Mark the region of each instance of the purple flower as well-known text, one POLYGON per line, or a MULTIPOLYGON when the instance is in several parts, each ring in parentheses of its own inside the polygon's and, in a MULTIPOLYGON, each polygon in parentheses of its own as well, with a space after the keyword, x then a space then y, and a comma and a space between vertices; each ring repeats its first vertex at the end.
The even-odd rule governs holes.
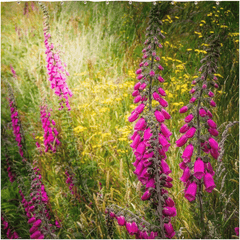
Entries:
POLYGON ((181 136, 183 137, 179 137, 181 138, 176 141, 176 145, 179 147, 181 147, 187 142, 188 138, 187 139, 186 135, 181 136))
POLYGON ((209 127, 214 128, 216 129, 217 127, 216 123, 211 119, 208 119, 207 122, 209 127))
POLYGON ((204 110, 206 109, 200 108, 199 113, 199 114, 201 117, 205 117, 207 114, 208 113, 204 110))
POLYGON ((172 118, 171 117, 169 113, 164 109, 161 110, 161 111, 165 118, 166 119, 168 120, 172 118))
POLYGON ((171 222, 167 223, 164 223, 164 228, 166 233, 166 237, 170 239, 175 235, 175 232, 171 223, 171 222))
POLYGON ((187 182, 189 178, 191 175, 190 168, 188 167, 187 166, 184 170, 182 177, 179 179, 183 182, 187 182))
POLYGON ((239 227, 235 227, 234 229, 237 237, 238 235, 239 237, 239 227))
POLYGON ((216 186, 213 179, 212 175, 210 173, 206 173, 204 176, 203 181, 204 179, 205 190, 210 193, 212 192, 212 191, 216 186))
POLYGON ((216 140, 212 138, 209 138, 208 143, 209 141, 209 144, 211 147, 212 148, 215 150, 218 150, 218 144, 216 140))
POLYGON ((125 217, 124 216, 120 216, 118 217, 117 218, 118 223, 120 226, 124 226, 126 222, 125 219, 125 217))
POLYGON ((216 107, 216 103, 212 100, 211 99, 210 104, 212 107, 216 107))
POLYGON ((195 200, 196 196, 197 188, 197 184, 194 182, 193 182, 189 184, 188 187, 185 192, 185 197, 189 202, 190 200, 190 202, 195 200))
POLYGON ((151 78, 152 77, 156 74, 155 73, 152 69, 149 74, 151 78))
POLYGON ((173 217, 177 215, 177 212, 175 207, 166 207, 163 209, 163 213, 165 216, 169 216, 173 217))
POLYGON ((189 114, 185 119, 186 124, 187 123, 191 122, 194 117, 193 114, 189 114))
POLYGON ((136 74, 140 74, 142 71, 141 67, 140 70, 139 68, 136 72, 136 74))
POLYGON ((191 159, 193 152, 194 148, 192 144, 189 144, 185 149, 183 152, 182 156, 181 157, 183 158, 183 162, 186 163, 190 162, 191 160, 191 159))
POLYGON ((166 92, 160 87, 159 89, 158 87, 158 91, 162 96, 166 96, 166 92))
POLYGON ((128 117, 129 122, 134 122, 139 116, 140 115, 136 112, 133 112, 129 118, 128 117))
POLYGON ((155 113, 154 114, 158 122, 162 122, 161 123, 165 121, 164 115, 159 111, 155 111, 155 113))
POLYGON ((187 106, 183 106, 179 111, 179 113, 183 113, 187 112, 188 108, 187 106))
POLYGON ((185 124, 180 128, 179 132, 182 133, 184 133, 190 129, 191 128, 187 125, 189 124, 185 124))
POLYGON ((193 127, 191 128, 187 131, 185 135, 186 135, 187 138, 192 138, 194 135, 196 131, 196 129, 197 128, 193 127))
POLYGON ((148 189, 146 192, 145 190, 145 192, 141 198, 143 201, 148 200, 150 198, 151 194, 148 189))
POLYGON ((194 175, 197 179, 201 179, 204 175, 204 162, 200 159, 202 158, 198 158, 195 162, 194 167, 194 175))

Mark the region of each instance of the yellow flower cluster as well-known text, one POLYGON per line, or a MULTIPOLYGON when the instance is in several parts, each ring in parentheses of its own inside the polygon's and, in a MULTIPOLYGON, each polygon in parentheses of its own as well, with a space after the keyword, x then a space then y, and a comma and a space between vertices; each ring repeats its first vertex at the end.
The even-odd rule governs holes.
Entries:
POLYGON ((73 129, 75 133, 80 133, 86 130, 87 128, 80 125, 78 126, 77 127, 73 129))
POLYGON ((38 138, 41 142, 43 140, 43 136, 36 136, 35 139, 38 140, 38 138))
POLYGON ((198 35, 199 38, 202 38, 202 36, 203 38, 202 33, 195 31, 193 32, 198 35))
POLYGON ((129 76, 134 79, 136 78, 136 75, 134 71, 130 70, 129 69, 128 74, 129 76))
POLYGON ((202 53, 207 54, 207 52, 203 50, 195 49, 194 51, 198 53, 202 53))

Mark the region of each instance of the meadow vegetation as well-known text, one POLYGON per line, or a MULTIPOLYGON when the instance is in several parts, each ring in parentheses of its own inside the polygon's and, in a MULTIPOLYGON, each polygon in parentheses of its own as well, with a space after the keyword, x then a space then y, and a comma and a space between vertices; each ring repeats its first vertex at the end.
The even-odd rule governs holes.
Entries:
MULTIPOLYGON (((12 130, 11 115, 7 98, 9 93, 7 82, 12 86, 25 137, 28 156, 27 161, 31 162, 36 161, 41 173, 44 185, 49 198, 49 207, 54 220, 58 220, 61 226, 56 233, 58 238, 109 238, 105 222, 105 208, 111 204, 117 204, 138 214, 146 217, 145 207, 146 203, 141 201, 141 187, 133 172, 134 156, 130 147, 133 124, 127 120, 135 106, 131 95, 134 86, 137 81, 135 72, 141 60, 142 54, 142 45, 145 39, 145 32, 152 3, 104 2, 65 2, 61 4, 57 2, 46 3, 50 16, 50 30, 54 44, 61 52, 61 58, 66 64, 70 75, 67 79, 68 85, 74 94, 70 99, 71 111, 58 110, 58 100, 50 87, 46 70, 46 61, 43 31, 43 14, 38 3, 28 2, 27 9, 25 3, 1 3, 1 100, 1 208, 8 218, 10 223, 22 238, 29 238, 29 226, 20 203, 20 196, 17 181, 11 183, 7 176, 6 154, 25 177, 27 172, 20 170, 21 160, 12 130), (43 131, 40 119, 40 110, 43 100, 52 108, 51 117, 55 120, 61 144, 56 153, 44 152, 43 131), (66 167, 75 175, 74 184, 76 188, 73 195, 67 185, 65 171, 66 167), (10 66, 14 67, 17 77, 13 77, 10 66), (35 144, 37 140, 41 144, 40 151, 35 144)), ((179 167, 182 150, 175 147, 175 142, 180 136, 179 129, 184 123, 178 110, 189 102, 192 79, 199 75, 200 61, 206 53, 205 49, 207 45, 206 32, 218 36, 221 44, 217 75, 220 88, 214 90, 217 106, 212 112, 219 127, 219 142, 227 124, 239 118, 239 2, 221 2, 218 6, 215 2, 201 1, 196 5, 192 2, 157 2, 161 7, 162 32, 166 37, 163 42, 160 55, 167 100, 169 104, 168 110, 172 117, 168 122, 168 127, 173 134, 171 138, 171 146, 168 152, 168 161, 174 183, 170 194, 176 205, 178 215, 171 220, 178 238, 202 238, 197 216, 199 209, 184 198, 184 187, 180 179, 182 172, 179 167)), ((236 238, 234 230, 239 224, 239 138, 238 123, 228 129, 228 136, 224 144, 225 151, 222 161, 212 164, 214 169, 218 169, 215 181, 217 186, 212 193, 204 195, 204 220, 207 230, 206 238, 236 238)), ((114 228, 114 238, 130 238, 127 232, 115 223, 114 228)))

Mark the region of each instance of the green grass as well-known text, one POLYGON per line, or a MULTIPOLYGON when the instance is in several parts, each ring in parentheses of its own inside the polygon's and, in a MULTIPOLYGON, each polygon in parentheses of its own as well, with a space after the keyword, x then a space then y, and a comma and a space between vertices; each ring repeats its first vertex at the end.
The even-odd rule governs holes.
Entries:
MULTIPOLYGON (((53 218, 61 219, 62 228, 58 234, 59 238, 108 238, 104 217, 105 206, 114 203, 144 215, 145 202, 140 201, 141 195, 131 162, 135 160, 131 150, 128 137, 133 131, 133 124, 128 123, 127 118, 134 107, 131 92, 136 81, 134 73, 141 61, 142 51, 151 3, 141 3, 133 2, 131 6, 126 2, 105 3, 81 2, 46 3, 50 16, 50 29, 53 41, 62 52, 61 59, 66 63, 69 74, 68 85, 74 94, 70 102, 72 112, 58 111, 58 103, 47 79, 43 30, 43 13, 36 2, 34 11, 29 7, 29 15, 23 15, 24 2, 18 3, 1 3, 2 26, 1 41, 2 112, 1 116, 2 132, 7 132, 9 145, 2 145, 2 196, 1 201, 3 209, 22 238, 27 238, 29 229, 22 208, 19 212, 12 210, 18 207, 15 201, 8 203, 10 199, 19 198, 17 185, 9 182, 5 167, 5 156, 6 150, 13 161, 20 161, 11 128, 10 112, 8 107, 6 81, 11 83, 13 88, 26 137, 30 161, 37 160, 50 201, 53 218), (40 120, 40 104, 45 96, 49 108, 53 109, 52 116, 56 123, 62 145, 55 154, 49 153, 40 154, 35 148, 35 142, 33 135, 41 137, 43 133, 40 120), (76 174, 80 195, 87 200, 79 202, 71 195, 65 182, 65 167, 70 164, 76 174), (17 73, 17 80, 12 78, 10 63, 17 73), (19 34, 14 30, 16 26, 19 30, 19 34), (102 190, 98 187, 102 182, 102 190)), ((170 193, 176 204, 178 215, 172 221, 176 231, 184 226, 183 234, 184 238, 201 238, 201 233, 198 223, 194 216, 192 207, 184 197, 183 191, 184 187, 179 180, 182 173, 178 165, 181 160, 181 149, 175 148, 174 143, 179 136, 179 129, 183 122, 183 118, 178 112, 179 108, 189 102, 190 96, 188 92, 191 88, 191 82, 198 71, 203 54, 194 50, 204 50, 203 46, 210 31, 220 35, 221 46, 221 55, 218 63, 220 76, 219 81, 220 89, 215 91, 217 107, 213 115, 219 127, 224 122, 237 120, 239 115, 238 91, 239 83, 238 35, 234 36, 228 33, 239 33, 238 10, 238 2, 220 2, 219 7, 213 2, 200 2, 195 6, 193 2, 169 4, 171 2, 161 2, 161 14, 165 39, 160 53, 163 70, 164 87, 168 92, 169 111, 173 117, 167 124, 173 133, 171 141, 172 145, 167 155, 174 180, 170 193), (226 31, 223 35, 221 25, 227 25, 226 31), (219 25, 211 21, 219 17, 219 25), (201 27, 201 19, 207 22, 201 27), (211 13, 220 17, 206 16, 211 13), (201 37, 194 32, 203 33, 201 37)), ((205 208, 207 225, 214 229, 209 237, 234 238, 234 227, 238 226, 238 217, 236 213, 227 221, 239 200, 238 129, 236 125, 230 131, 230 135, 225 144, 225 153, 223 160, 226 170, 217 183, 217 190, 210 194, 204 193, 205 208), (226 202, 223 192, 228 196, 236 188, 224 212, 226 202), (226 180, 220 193, 222 177, 227 173, 226 180)), ((128 234, 116 224, 114 228, 114 238, 129 238, 128 234)), ((214 169, 218 168, 215 162, 214 169)))

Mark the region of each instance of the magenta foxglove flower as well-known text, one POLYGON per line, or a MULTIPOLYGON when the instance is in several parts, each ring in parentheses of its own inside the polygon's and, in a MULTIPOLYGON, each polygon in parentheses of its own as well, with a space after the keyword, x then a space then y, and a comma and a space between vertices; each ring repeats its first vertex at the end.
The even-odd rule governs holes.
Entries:
POLYGON ((209 141, 208 141, 211 148, 215 150, 218 150, 218 144, 216 140, 212 138, 209 138, 209 141))
POLYGON ((193 182, 189 184, 188 187, 185 192, 185 198, 189 200, 187 201, 191 201, 190 202, 195 200, 196 196, 197 188, 197 184, 194 182, 193 182))
POLYGON ((172 118, 171 117, 169 113, 164 109, 161 110, 161 111, 165 118, 166 119, 168 120, 172 118))
POLYGON ((193 114, 189 114, 185 119, 186 124, 187 123, 191 122, 194 117, 193 114))
POLYGON ((181 156, 183 160, 184 163, 187 163, 191 161, 191 159, 193 152, 194 148, 192 144, 189 144, 185 149, 183 152, 182 156, 181 156))
POLYGON ((163 123, 165 120, 164 115, 159 111, 155 111, 155 113, 154 114, 158 122, 163 123))
POLYGON ((177 215, 177 212, 175 207, 166 207, 163 209, 163 213, 165 216, 169 216, 173 217, 177 215))
POLYGON ((179 111, 180 113, 184 113, 188 111, 188 107, 187 106, 183 106, 179 111))
POLYGON ((197 179, 201 179, 204 175, 204 162, 200 159, 202 158, 198 158, 195 162, 194 167, 194 175, 197 179))
POLYGON ((175 235, 175 232, 171 223, 171 222, 167 223, 164 223, 164 228, 166 233, 166 237, 170 239, 175 235))
POLYGON ((188 167, 187 166, 184 170, 182 177, 180 179, 181 181, 186 183, 191 175, 190 168, 188 167))
POLYGON ((139 114, 138 113, 134 111, 129 117, 129 119, 128 117, 129 122, 134 122, 139 116, 139 114))
POLYGON ((159 82, 163 83, 165 80, 159 75, 158 79, 159 81, 159 82))
POLYGON ((187 125, 189 124, 185 124, 180 128, 179 132, 180 130, 180 133, 184 133, 190 129, 191 128, 187 125))
POLYGON ((41 236, 41 232, 40 231, 36 231, 29 237, 32 239, 39 238, 37 237, 41 236))
POLYGON ((187 138, 192 138, 194 135, 196 131, 196 129, 197 128, 193 127, 191 128, 187 131, 185 135, 186 135, 187 138))
POLYGON ((199 113, 199 114, 201 117, 205 117, 207 114, 208 113, 204 110, 206 109, 200 108, 199 113))
POLYGON ((136 74, 140 74, 142 71, 141 67, 140 70, 139 68, 136 72, 136 74))
POLYGON ((215 129, 217 128, 217 124, 211 119, 208 119, 207 122, 208 126, 215 129))
POLYGON ((164 99, 160 97, 159 102, 160 103, 162 107, 167 107, 168 106, 168 102, 164 99))
POLYGON ((179 147, 181 147, 186 143, 188 139, 186 135, 181 136, 183 137, 179 137, 181 138, 176 141, 176 145, 179 147))
POLYGON ((194 88, 193 87, 190 91, 190 95, 191 94, 195 93, 196 89, 194 88))
POLYGON ((192 97, 189 102, 192 103, 194 103, 196 100, 196 98, 194 97, 192 97))
POLYGON ((237 236, 239 236, 239 227, 235 227, 237 228, 234 228, 236 235, 237 236))
POLYGON ((158 87, 158 91, 162 96, 166 96, 166 92, 160 87, 159 89, 158 87))
POLYGON ((144 118, 140 118, 137 122, 134 128, 134 129, 139 131, 140 130, 144 130, 145 129, 147 125, 145 119, 144 118))
POLYGON ((116 217, 115 214, 116 213, 110 212, 110 216, 111 218, 115 218, 116 217))
POLYGON ((141 198, 143 201, 148 200, 150 198, 151 194, 148 189, 143 195, 141 198))
POLYGON ((216 107, 216 103, 212 100, 211 99, 210 104, 212 107, 216 107))
POLYGON ((120 226, 124 226, 126 222, 125 219, 125 217, 124 216, 120 216, 118 217, 117 218, 118 223, 120 226))
POLYGON ((210 193, 212 192, 212 191, 216 186, 213 179, 212 174, 208 173, 207 172, 204 176, 204 180, 205 190, 210 193))
POLYGON ((219 132, 215 129, 213 128, 209 128, 208 131, 212 136, 218 136, 219 132))
POLYGON ((152 78, 155 74, 155 73, 152 69, 149 74, 152 78))

